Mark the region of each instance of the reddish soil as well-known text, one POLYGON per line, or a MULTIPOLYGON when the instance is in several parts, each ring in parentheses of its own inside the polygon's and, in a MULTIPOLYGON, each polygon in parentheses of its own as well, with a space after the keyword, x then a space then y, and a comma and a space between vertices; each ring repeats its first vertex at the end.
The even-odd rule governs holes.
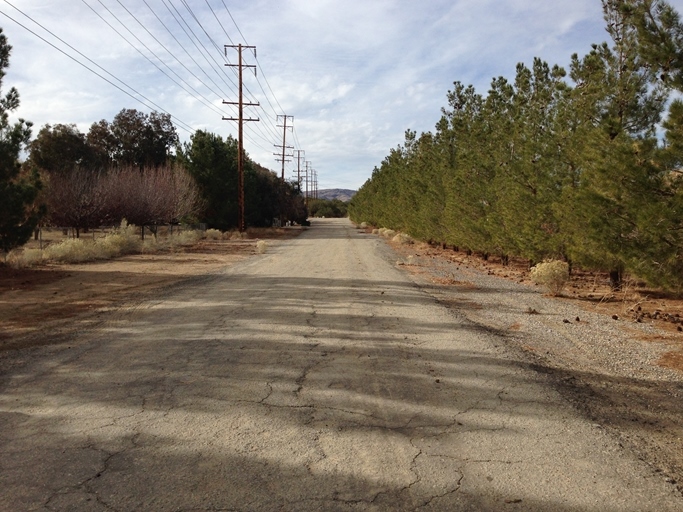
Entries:
MULTIPOLYGON (((645 341, 671 343, 673 350, 664 355, 659 362, 661 366, 683 371, 683 295, 664 292, 646 287, 643 283, 627 278, 621 291, 611 290, 608 273, 589 272, 579 269, 572 272, 571 278, 560 299, 574 301, 584 309, 604 314, 628 323, 650 323, 661 333, 650 337, 634 330, 634 335, 645 341)), ((498 257, 491 256, 485 261, 481 255, 474 254, 422 243, 410 245, 410 253, 424 259, 439 259, 452 262, 468 268, 476 269, 490 275, 534 286, 529 276, 529 269, 527 260, 512 259, 505 266, 498 257)), ((468 283, 457 283, 447 278, 436 278, 435 283, 445 285, 456 285, 467 287, 468 283)), ((391 242, 397 250, 401 250, 399 244, 391 242)), ((461 303, 458 307, 472 307, 461 303)))

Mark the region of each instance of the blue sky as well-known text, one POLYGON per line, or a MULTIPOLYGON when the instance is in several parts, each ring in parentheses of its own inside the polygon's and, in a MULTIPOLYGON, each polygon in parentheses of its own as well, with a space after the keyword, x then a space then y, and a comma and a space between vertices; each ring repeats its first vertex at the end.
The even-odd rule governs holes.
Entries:
MULTIPOLYGON (((3 88, 17 87, 23 103, 17 115, 34 122, 35 132, 46 123, 74 123, 85 133, 94 121, 113 118, 122 108, 135 108, 144 112, 161 108, 178 120, 181 140, 188 140, 192 130, 203 129, 225 136, 237 134, 236 123, 220 119, 236 115, 234 108, 221 102, 237 100, 236 78, 221 52, 224 44, 249 44, 257 47, 257 58, 245 52, 245 63, 259 65, 256 77, 245 72, 245 100, 261 104, 245 112, 261 122, 245 124, 245 149, 255 161, 280 173, 280 165, 272 154, 283 141, 277 114, 294 116, 294 131, 287 131, 287 144, 303 151, 318 175, 319 188, 359 188, 391 149, 402 142, 405 130, 432 131, 454 81, 472 84, 483 94, 494 76, 513 78, 517 62, 531 63, 535 55, 553 64, 567 65, 573 53, 585 54, 592 44, 606 40, 600 0, 248 0, 0 0, 0 24, 14 49, 3 88), (25 29, 31 30, 137 97, 144 94, 146 106, 87 70, 25 29), (5 15, 25 25, 24 29, 5 15)), ((295 160, 285 167, 288 178, 296 174, 295 160)), ((227 61, 236 62, 236 51, 228 50, 227 61)), ((670 3, 683 12, 683 0, 674 0, 670 3)))

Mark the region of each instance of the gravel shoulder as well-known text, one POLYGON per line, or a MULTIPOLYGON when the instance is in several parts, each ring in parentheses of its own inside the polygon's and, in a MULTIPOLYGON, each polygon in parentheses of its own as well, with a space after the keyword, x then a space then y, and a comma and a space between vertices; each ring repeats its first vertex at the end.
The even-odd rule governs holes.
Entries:
POLYGON ((609 432, 683 492, 683 372, 678 364, 669 367, 683 347, 683 336, 668 326, 634 322, 623 314, 623 305, 603 306, 601 313, 589 302, 568 297, 549 297, 531 283, 519 284, 518 276, 498 277, 485 267, 463 264, 461 259, 425 245, 393 245, 398 257, 397 264, 408 271, 420 286, 453 312, 500 336, 508 348, 521 354, 539 371, 549 376, 557 389, 592 421, 609 432))

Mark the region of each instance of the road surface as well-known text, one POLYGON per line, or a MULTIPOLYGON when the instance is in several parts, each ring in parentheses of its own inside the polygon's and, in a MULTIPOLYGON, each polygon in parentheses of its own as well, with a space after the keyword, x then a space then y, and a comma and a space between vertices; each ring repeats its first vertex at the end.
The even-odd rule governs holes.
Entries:
POLYGON ((98 328, 76 333, 64 344, 16 354, 16 362, 0 378, 0 510, 139 511, 355 511, 366 510, 683 511, 683 499, 656 473, 568 405, 545 380, 505 348, 503 339, 441 306, 396 264, 396 257, 378 237, 359 232, 346 220, 318 220, 301 237, 271 246, 266 253, 227 268, 219 274, 192 279, 151 299, 108 313, 98 328))

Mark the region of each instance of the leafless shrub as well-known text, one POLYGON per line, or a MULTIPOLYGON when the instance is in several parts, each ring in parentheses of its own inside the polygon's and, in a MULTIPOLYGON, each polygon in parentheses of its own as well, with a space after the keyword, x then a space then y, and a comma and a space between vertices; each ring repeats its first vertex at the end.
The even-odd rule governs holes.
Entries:
POLYGON ((133 224, 141 226, 152 226, 178 222, 182 219, 196 215, 201 207, 200 195, 194 180, 184 168, 167 165, 162 167, 141 170, 135 167, 112 168, 103 178, 103 187, 107 192, 107 202, 105 208, 107 220, 112 223, 118 223, 124 218, 133 224))
POLYGON ((51 175, 47 181, 46 201, 48 209, 48 222, 54 226, 70 227, 75 228, 77 238, 82 230, 97 226, 101 223, 107 201, 107 188, 103 186, 102 177, 100 173, 80 168, 76 168, 67 172, 51 175))

